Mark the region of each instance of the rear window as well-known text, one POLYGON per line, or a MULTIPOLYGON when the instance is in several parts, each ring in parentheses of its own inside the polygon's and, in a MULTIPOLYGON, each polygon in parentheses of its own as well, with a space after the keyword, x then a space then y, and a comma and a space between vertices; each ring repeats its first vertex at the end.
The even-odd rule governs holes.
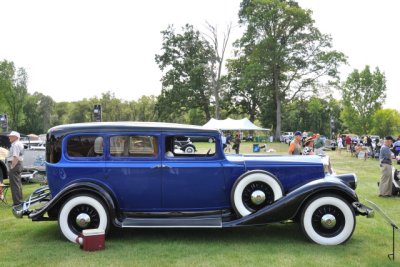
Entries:
POLYGON ((75 136, 68 139, 67 144, 67 153, 69 157, 98 157, 103 155, 103 137, 99 136, 84 135, 80 136, 75 136))

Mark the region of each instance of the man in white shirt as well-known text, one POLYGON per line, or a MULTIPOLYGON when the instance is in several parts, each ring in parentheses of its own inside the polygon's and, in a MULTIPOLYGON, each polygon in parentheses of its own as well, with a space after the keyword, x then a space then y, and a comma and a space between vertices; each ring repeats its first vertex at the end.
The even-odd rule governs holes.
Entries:
POLYGON ((8 135, 11 145, 8 156, 6 159, 7 161, 9 173, 9 178, 12 196, 13 201, 13 205, 18 205, 23 202, 22 187, 21 178, 21 174, 23 167, 23 158, 24 148, 23 144, 19 141, 20 135, 17 131, 13 131, 8 135))

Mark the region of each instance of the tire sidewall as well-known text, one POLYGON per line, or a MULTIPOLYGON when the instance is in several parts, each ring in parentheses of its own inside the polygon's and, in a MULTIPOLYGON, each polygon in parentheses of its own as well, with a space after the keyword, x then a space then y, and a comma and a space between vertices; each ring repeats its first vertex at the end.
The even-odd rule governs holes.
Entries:
POLYGON ((109 215, 108 211, 103 203, 98 198, 91 195, 77 195, 79 196, 74 196, 70 198, 65 202, 60 210, 58 218, 58 222, 60 230, 63 236, 70 241, 75 243, 78 236, 77 233, 73 232, 70 227, 68 223, 68 216, 72 209, 79 205, 83 204, 92 206, 96 210, 99 215, 100 221, 98 229, 102 229, 107 232, 109 225, 109 215))
POLYGON ((355 228, 356 223, 354 210, 350 206, 345 200, 338 196, 330 195, 322 195, 314 198, 307 204, 303 210, 301 218, 301 223, 302 229, 305 234, 307 238, 316 243, 322 245, 336 245, 341 244, 347 241, 352 235, 355 228), (312 225, 312 217, 314 212, 320 207, 326 205, 330 205, 334 206, 339 209, 343 213, 345 221, 345 225, 341 232, 337 235, 333 237, 324 237, 317 233, 314 229, 312 225))
POLYGON ((194 147, 189 145, 189 146, 186 147, 184 151, 186 154, 193 154, 195 151, 194 147))
POLYGON ((238 179, 235 183, 232 190, 231 197, 232 205, 235 211, 238 216, 243 217, 251 214, 252 213, 244 204, 242 199, 242 195, 244 190, 246 186, 253 182, 260 181, 265 183, 270 186, 274 193, 274 202, 283 196, 283 192, 282 187, 276 178, 268 173, 264 172, 252 172, 254 173, 247 174, 238 179))

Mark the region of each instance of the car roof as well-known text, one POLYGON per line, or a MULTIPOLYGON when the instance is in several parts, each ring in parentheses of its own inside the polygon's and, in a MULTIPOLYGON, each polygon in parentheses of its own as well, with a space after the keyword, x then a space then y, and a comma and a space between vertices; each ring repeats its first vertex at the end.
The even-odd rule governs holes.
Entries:
POLYGON ((171 132, 188 132, 211 133, 217 133, 220 131, 216 129, 206 128, 202 126, 181 124, 172 123, 154 122, 92 122, 88 123, 82 123, 68 124, 56 126, 49 129, 48 133, 58 133, 85 132, 109 132, 132 131, 148 131, 171 132))

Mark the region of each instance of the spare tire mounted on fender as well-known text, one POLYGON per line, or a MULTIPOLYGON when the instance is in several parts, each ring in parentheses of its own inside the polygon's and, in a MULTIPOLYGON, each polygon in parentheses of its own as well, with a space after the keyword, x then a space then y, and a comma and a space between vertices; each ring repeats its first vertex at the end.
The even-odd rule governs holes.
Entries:
POLYGON ((231 197, 232 205, 237 215, 243 217, 255 212, 266 206, 271 204, 283 196, 283 192, 282 187, 277 178, 265 171, 253 171, 245 174, 236 181, 232 188, 231 197))

